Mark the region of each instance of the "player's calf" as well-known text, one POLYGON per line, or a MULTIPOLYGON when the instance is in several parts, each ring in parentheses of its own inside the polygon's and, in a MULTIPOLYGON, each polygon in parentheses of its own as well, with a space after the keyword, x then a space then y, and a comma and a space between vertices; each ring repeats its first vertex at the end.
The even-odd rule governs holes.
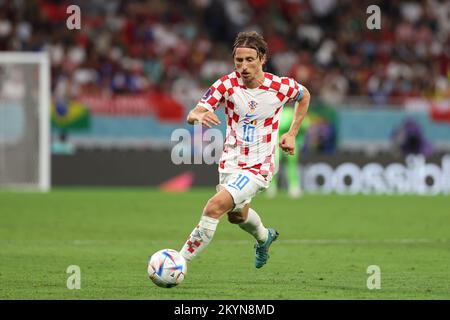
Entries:
POLYGON ((228 221, 233 224, 239 224, 243 223, 246 219, 242 216, 237 213, 233 212, 229 212, 231 213, 228 213, 228 221))
POLYGON ((228 221, 233 224, 239 224, 243 223, 247 220, 248 216, 249 208, 250 208, 249 204, 247 204, 241 209, 236 209, 230 212, 228 212, 228 221))

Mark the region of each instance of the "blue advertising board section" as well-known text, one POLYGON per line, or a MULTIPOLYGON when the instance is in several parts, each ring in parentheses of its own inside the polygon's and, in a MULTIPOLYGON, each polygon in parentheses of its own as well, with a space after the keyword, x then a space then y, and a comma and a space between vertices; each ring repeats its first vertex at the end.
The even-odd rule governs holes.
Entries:
MULTIPOLYGON (((180 122, 162 122, 150 115, 142 116, 106 115, 91 115, 89 128, 81 130, 72 130, 66 133, 69 135, 67 141, 73 143, 77 146, 100 147, 128 147, 132 148, 138 145, 144 145, 170 147, 173 143, 171 139, 173 132, 178 129, 184 129, 190 132, 193 131, 193 127, 184 121, 180 122)), ((217 128, 224 133, 226 130, 224 111, 220 110, 218 114, 222 122, 217 128)), ((59 130, 54 128, 52 133, 55 141, 58 138, 59 130)))
MULTIPOLYGON (((393 138, 393 134, 407 119, 412 120, 417 124, 426 140, 431 144, 435 151, 450 151, 450 123, 434 122, 426 112, 409 112, 402 110, 388 109, 333 109, 334 116, 331 120, 335 131, 336 138, 333 143, 337 144, 331 151, 347 150, 362 151, 366 150, 373 151, 389 151, 393 138)), ((151 116, 92 115, 89 128, 68 132, 68 141, 73 143, 77 146, 130 147, 141 144, 156 145, 168 148, 175 143, 170 139, 175 129, 185 129, 190 132, 194 129, 184 121, 178 122, 160 122, 151 116)), ((321 121, 313 121, 310 131, 310 138, 307 142, 312 152, 317 153, 310 142, 315 141, 313 133, 322 132, 318 127, 321 121)), ((217 112, 222 122, 217 128, 224 134, 226 130, 226 122, 222 107, 217 112)), ((309 114, 315 114, 318 110, 312 105, 309 114)), ((53 128, 54 140, 58 137, 58 130, 53 128)))
POLYGON ((450 123, 442 123, 434 122, 426 112, 407 112, 403 110, 364 110, 346 109, 337 111, 338 130, 336 135, 338 135, 339 147, 359 146, 363 149, 365 144, 368 147, 376 145, 386 146, 391 142, 394 131, 398 128, 408 119, 415 121, 421 130, 425 138, 436 148, 450 150, 450 123))

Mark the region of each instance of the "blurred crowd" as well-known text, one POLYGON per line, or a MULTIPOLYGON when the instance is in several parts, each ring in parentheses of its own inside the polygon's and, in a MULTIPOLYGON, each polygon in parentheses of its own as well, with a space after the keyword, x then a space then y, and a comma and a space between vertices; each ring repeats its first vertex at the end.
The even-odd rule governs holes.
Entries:
POLYGON ((170 94, 187 108, 191 108, 215 79, 234 70, 230 47, 237 33, 244 30, 256 30, 263 34, 269 46, 269 59, 265 71, 292 77, 309 88, 315 98, 332 105, 343 104, 355 97, 363 97, 375 105, 398 104, 411 97, 450 98, 450 1, 442 0, 405 1, 297 0, 266 0, 153 0, 135 1, 113 0, 80 0, 62 1, 40 0, 0 0, 0 50, 40 51, 45 50, 50 53, 52 65, 52 89, 55 96, 76 96, 82 93, 106 94, 158 91, 170 94), (81 30, 70 30, 66 27, 67 7, 74 4, 81 8, 81 30), (369 30, 365 24, 371 14, 366 12, 368 5, 378 5, 381 10, 381 30, 369 30))

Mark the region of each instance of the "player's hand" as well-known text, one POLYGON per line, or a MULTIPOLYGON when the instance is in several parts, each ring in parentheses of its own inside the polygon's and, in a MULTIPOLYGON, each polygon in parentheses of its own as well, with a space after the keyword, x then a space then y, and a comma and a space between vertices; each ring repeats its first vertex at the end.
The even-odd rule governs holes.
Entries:
POLYGON ((210 111, 209 111, 199 114, 198 117, 198 122, 208 127, 209 128, 211 128, 211 125, 218 125, 221 123, 217 115, 210 111))
POLYGON ((279 145, 282 149, 287 155, 294 155, 295 151, 295 136, 292 135, 288 133, 284 133, 286 134, 283 134, 280 140, 279 145))

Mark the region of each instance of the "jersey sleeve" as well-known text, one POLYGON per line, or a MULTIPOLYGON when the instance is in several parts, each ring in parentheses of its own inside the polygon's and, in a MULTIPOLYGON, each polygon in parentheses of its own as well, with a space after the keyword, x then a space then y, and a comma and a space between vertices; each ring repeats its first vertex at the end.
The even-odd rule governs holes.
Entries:
POLYGON ((287 95, 289 99, 288 102, 301 100, 301 99, 303 95, 303 91, 304 87, 292 78, 288 78, 289 80, 289 88, 288 93, 287 95))
POLYGON ((220 103, 224 101, 225 99, 224 95, 225 95, 226 90, 224 85, 222 79, 218 79, 212 86, 210 86, 200 100, 198 104, 213 112, 219 107, 220 103))

